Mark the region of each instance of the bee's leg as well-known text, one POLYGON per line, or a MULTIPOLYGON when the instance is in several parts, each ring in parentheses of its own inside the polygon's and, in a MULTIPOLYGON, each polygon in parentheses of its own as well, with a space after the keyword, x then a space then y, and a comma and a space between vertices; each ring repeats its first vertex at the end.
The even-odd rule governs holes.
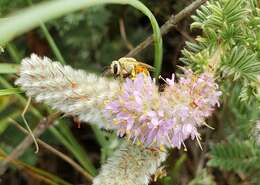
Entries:
POLYGON ((127 73, 123 75, 123 78, 126 78, 131 77, 131 74, 129 73, 127 73))
POLYGON ((145 70, 144 72, 146 76, 150 76, 150 74, 148 70, 145 70))
POLYGON ((130 74, 129 74, 124 68, 121 73, 120 72, 121 78, 125 78, 129 77, 130 74))
POLYGON ((137 74, 135 69, 133 67, 133 70, 131 72, 131 77, 134 79, 136 77, 136 73, 137 74))

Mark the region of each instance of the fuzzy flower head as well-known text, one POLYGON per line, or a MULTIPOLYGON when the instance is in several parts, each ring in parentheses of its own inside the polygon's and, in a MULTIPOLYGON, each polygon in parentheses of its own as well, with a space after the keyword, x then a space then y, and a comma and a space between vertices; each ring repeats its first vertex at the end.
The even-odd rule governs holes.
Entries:
POLYGON ((33 53, 31 56, 22 60, 20 71, 20 76, 15 83, 25 90, 27 95, 30 96, 35 97, 36 101, 40 102, 44 102, 53 108, 61 111, 69 115, 78 116, 80 120, 97 124, 100 127, 110 129, 109 125, 103 118, 102 110, 104 109, 104 103, 114 95, 119 87, 119 82, 95 75, 96 74, 88 73, 82 70, 78 70, 74 69, 69 66, 64 66, 46 57, 40 57, 33 53))
POLYGON ((177 83, 174 82, 174 78, 165 80, 168 82, 164 92, 160 93, 154 81, 149 77, 139 74, 136 79, 133 80, 127 79, 117 96, 112 98, 105 107, 104 115, 109 119, 113 126, 117 131, 118 135, 122 136, 125 135, 135 143, 140 143, 147 147, 153 148, 174 147, 180 148, 181 146, 187 138, 199 138, 199 134, 197 128, 205 123, 205 118, 211 115, 214 107, 218 102, 218 97, 222 94, 217 90, 218 86, 214 82, 213 76, 205 73, 199 75, 195 75, 190 71, 186 71, 185 76, 177 83))
POLYGON ((179 79, 178 83, 174 83, 174 75, 171 79, 167 79, 168 84, 165 89, 161 96, 163 99, 169 110, 169 114, 174 117, 175 121, 175 125, 170 131, 170 138, 173 145, 179 148, 188 137, 195 138, 199 139, 199 133, 197 132, 197 128, 203 125, 207 125, 204 120, 211 115, 214 109, 215 105, 219 105, 219 98, 222 94, 221 91, 218 91, 218 85, 214 81, 213 74, 209 73, 203 73, 199 75, 194 74, 191 70, 184 71, 184 76, 179 79))
POLYGON ((186 70, 183 77, 180 78, 178 83, 173 83, 174 77, 173 75, 172 79, 167 79, 168 85, 164 90, 163 94, 170 106, 174 109, 179 106, 185 106, 183 113, 184 113, 183 118, 189 113, 194 112, 195 119, 197 116, 196 123, 199 125, 205 121, 198 119, 203 118, 209 117, 212 113, 216 104, 219 106, 219 100, 218 102, 219 97, 222 93, 218 89, 218 85, 214 81, 214 76, 210 73, 203 73, 199 75, 193 74, 192 70, 186 70))

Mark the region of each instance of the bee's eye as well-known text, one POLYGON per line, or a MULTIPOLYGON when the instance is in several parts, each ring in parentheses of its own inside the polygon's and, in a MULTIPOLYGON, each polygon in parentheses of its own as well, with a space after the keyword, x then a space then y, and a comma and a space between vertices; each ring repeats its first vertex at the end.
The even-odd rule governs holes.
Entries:
POLYGON ((115 75, 118 74, 118 70, 119 72, 118 68, 118 64, 114 64, 113 67, 113 72, 115 75))
POLYGON ((117 75, 121 74, 120 73, 120 65, 118 61, 113 61, 111 65, 111 70, 112 74, 117 75))

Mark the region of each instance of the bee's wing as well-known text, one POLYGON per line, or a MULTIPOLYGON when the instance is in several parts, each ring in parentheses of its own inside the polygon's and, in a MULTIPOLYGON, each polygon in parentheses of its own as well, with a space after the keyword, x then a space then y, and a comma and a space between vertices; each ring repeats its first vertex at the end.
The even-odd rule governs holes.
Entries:
POLYGON ((146 68, 150 71, 153 71, 155 68, 152 66, 148 64, 141 62, 137 62, 138 65, 140 66, 140 65, 146 68))
POLYGON ((142 62, 135 60, 130 60, 126 61, 129 63, 133 63, 135 65, 144 67, 151 71, 154 70, 154 67, 150 65, 143 62, 142 62))
POLYGON ((155 68, 145 63, 138 61, 134 58, 130 57, 123 57, 118 60, 118 61, 122 63, 132 64, 137 66, 141 66, 148 69, 149 71, 153 71, 154 69, 155 68))

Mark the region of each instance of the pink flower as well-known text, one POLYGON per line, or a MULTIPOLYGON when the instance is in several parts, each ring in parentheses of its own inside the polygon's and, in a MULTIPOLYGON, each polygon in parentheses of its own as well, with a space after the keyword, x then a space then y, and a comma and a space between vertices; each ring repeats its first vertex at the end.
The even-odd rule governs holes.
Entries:
POLYGON ((119 94, 115 97, 106 105, 104 113, 107 119, 113 124, 113 128, 117 130, 118 135, 123 136, 125 135, 135 143, 141 143, 147 147, 158 148, 162 146, 180 148, 184 141, 190 137, 193 139, 200 137, 196 127, 203 125, 205 122, 206 117, 210 116, 216 104, 219 104, 218 99, 221 94, 216 83, 215 83, 212 75, 205 73, 200 75, 196 75, 190 70, 185 72, 185 77, 180 78, 178 83, 174 83, 174 74, 171 79, 166 79, 167 85, 162 93, 159 92, 157 87, 151 77, 145 77, 140 73, 135 80, 126 79, 119 94))

